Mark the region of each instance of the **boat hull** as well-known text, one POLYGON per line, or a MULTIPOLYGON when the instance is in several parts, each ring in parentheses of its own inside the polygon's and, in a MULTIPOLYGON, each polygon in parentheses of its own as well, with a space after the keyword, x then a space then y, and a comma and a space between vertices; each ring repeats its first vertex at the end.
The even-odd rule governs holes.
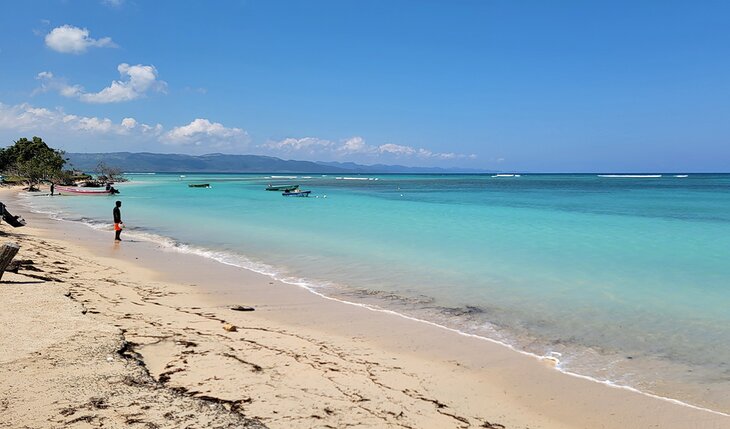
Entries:
POLYGON ((266 190, 269 191, 277 191, 290 192, 295 190, 299 188, 299 185, 283 185, 273 186, 269 185, 271 186, 267 186, 266 190))
POLYGON ((89 188, 60 186, 56 186, 54 191, 60 195, 71 195, 94 196, 108 196, 113 194, 112 190, 89 188))
POLYGON ((283 191, 282 196, 299 197, 308 197, 311 192, 312 191, 302 191, 298 192, 284 192, 283 191))

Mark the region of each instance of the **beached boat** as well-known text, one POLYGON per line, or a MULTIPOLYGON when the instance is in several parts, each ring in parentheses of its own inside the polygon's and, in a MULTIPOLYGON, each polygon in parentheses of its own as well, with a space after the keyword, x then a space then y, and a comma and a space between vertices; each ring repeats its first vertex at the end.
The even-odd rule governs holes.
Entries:
POLYGON ((211 187, 210 184, 206 183, 204 184, 188 184, 189 187, 194 188, 209 188, 211 187))
POLYGON ((299 185, 268 185, 266 188, 267 191, 280 191, 289 192, 297 190, 299 187, 299 185))
POLYGON ((293 191, 286 191, 281 194, 284 196, 304 197, 308 197, 311 192, 312 191, 301 191, 297 189, 293 191))
POLYGON ((60 195, 77 195, 100 196, 104 196, 113 195, 119 192, 115 188, 111 187, 109 189, 103 188, 77 187, 55 185, 55 192, 60 195))

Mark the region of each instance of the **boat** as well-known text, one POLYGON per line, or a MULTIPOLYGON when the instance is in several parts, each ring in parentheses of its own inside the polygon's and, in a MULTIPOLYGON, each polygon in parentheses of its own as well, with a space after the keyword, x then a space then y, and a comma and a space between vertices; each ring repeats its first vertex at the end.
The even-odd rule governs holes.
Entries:
POLYGON ((120 192, 113 187, 105 188, 100 188, 78 187, 55 185, 55 192, 61 195, 79 195, 100 196, 104 196, 113 195, 120 192))
POLYGON ((209 188, 211 187, 210 184, 206 183, 204 184, 188 184, 188 187, 195 188, 209 188))
POLYGON ((282 193, 282 196, 306 197, 308 197, 311 192, 312 191, 302 191, 297 189, 293 191, 286 191, 282 193))
POLYGON ((299 187, 298 183, 297 185, 268 185, 266 188, 267 191, 280 191, 289 192, 297 190, 299 187))

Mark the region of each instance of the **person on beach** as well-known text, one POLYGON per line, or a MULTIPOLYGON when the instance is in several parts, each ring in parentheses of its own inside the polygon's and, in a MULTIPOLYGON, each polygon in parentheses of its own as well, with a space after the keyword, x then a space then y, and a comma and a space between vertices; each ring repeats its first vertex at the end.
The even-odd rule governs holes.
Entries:
POLYGON ((121 213, 120 208, 122 204, 121 201, 116 201, 115 206, 113 210, 113 216, 115 235, 115 241, 121 241, 120 235, 122 230, 122 224, 121 213))
POLYGON ((50 186, 50 195, 53 196, 54 196, 55 188, 55 184, 52 182, 50 186))

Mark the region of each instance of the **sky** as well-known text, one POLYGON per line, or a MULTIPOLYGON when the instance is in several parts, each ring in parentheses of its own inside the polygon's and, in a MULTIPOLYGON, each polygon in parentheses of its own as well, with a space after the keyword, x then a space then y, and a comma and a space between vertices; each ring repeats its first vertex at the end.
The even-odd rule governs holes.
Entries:
POLYGON ((730 2, 722 1, 409 1, 389 0, 285 1, 32 0, 0 3, 0 146, 9 145, 20 137, 42 136, 51 146, 70 152, 236 153, 268 155, 287 159, 473 168, 529 172, 730 172, 730 2))

